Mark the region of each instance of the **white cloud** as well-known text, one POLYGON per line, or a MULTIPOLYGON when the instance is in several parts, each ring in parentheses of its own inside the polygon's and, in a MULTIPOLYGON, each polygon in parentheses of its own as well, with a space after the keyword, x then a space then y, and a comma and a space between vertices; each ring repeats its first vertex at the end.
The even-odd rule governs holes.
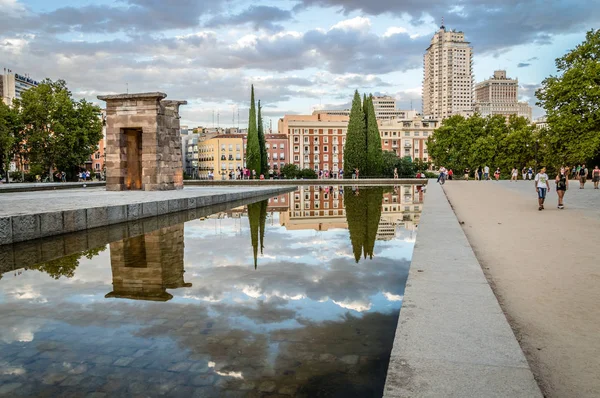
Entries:
POLYGON ((392 36, 396 34, 405 33, 407 33, 407 29, 406 29, 402 27, 389 27, 384 34, 383 37, 388 37, 392 36))
POLYGON ((354 18, 346 20, 341 21, 332 26, 329 30, 330 31, 337 29, 344 30, 355 30, 365 32, 369 31, 371 28, 371 22, 369 18, 359 16, 354 18))
POLYGON ((390 301, 394 302, 398 301, 402 301, 403 297, 403 295, 396 295, 389 292, 384 292, 383 294, 389 302, 390 301))

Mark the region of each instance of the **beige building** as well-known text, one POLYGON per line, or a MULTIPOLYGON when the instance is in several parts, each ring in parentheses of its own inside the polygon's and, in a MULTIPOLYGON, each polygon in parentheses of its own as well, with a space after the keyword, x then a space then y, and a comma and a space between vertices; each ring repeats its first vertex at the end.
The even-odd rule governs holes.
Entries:
POLYGON ((23 92, 38 85, 39 83, 27 76, 14 73, 10 70, 4 69, 4 74, 0 76, 0 95, 4 103, 11 106, 13 99, 20 99, 23 92))
POLYGON ((400 157, 406 157, 410 156, 413 161, 417 159, 425 161, 429 161, 427 149, 427 139, 440 124, 438 120, 418 116, 411 119, 402 119, 382 120, 378 121, 382 144, 383 151, 393 151, 400 157))
POLYGON ((475 89, 475 103, 474 110, 482 116, 497 115, 502 115, 508 118, 511 114, 524 117, 531 121, 532 119, 532 109, 526 102, 518 102, 518 79, 512 79, 506 76, 506 70, 496 70, 491 78, 476 84, 475 89))
MULTIPOLYGON (((373 96, 373 102, 376 118, 380 120, 391 119, 400 119, 411 118, 417 116, 417 111, 411 110, 401 110, 397 109, 396 98, 389 96, 373 96)), ((346 116, 350 116, 350 112, 349 108, 344 110, 317 110, 313 111, 313 115, 323 114, 321 115, 346 116)))
POLYGON ((465 41, 464 33, 453 30, 448 31, 443 24, 434 35, 424 56, 423 105, 423 114, 437 118, 446 118, 472 109, 473 99, 472 49, 469 42, 465 41))
POLYGON ((207 180, 209 172, 213 171, 215 179, 221 179, 224 174, 226 175, 230 172, 244 167, 244 147, 243 136, 239 134, 222 134, 204 141, 197 142, 198 154, 198 178, 207 180))

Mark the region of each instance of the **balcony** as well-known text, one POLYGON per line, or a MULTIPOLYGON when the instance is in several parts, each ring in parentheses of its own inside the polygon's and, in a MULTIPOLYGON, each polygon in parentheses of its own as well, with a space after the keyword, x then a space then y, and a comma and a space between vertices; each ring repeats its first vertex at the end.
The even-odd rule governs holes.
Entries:
POLYGON ((404 146, 405 148, 409 148, 412 147, 412 144, 410 143, 405 143, 404 146))

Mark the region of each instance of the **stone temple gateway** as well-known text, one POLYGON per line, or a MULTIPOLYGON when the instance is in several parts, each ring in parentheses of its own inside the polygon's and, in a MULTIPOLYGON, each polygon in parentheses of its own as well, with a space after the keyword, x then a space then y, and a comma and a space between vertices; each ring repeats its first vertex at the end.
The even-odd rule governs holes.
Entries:
POLYGON ((187 104, 187 101, 178 101, 164 100, 167 95, 160 92, 142 93, 97 96, 101 100, 106 101, 106 189, 110 191, 137 190, 153 191, 158 190, 171 190, 183 188, 182 147, 181 149, 179 106, 187 104))

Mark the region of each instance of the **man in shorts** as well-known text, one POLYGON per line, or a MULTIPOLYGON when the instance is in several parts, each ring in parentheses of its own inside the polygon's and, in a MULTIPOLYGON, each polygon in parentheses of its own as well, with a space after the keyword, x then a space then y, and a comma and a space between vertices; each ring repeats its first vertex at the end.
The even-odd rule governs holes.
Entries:
POLYGON ((490 170, 488 166, 486 165, 484 168, 484 180, 489 180, 489 172, 490 170))
POLYGON ((538 203, 539 207, 538 210, 540 211, 544 209, 544 203, 546 195, 550 188, 548 175, 546 173, 546 169, 547 168, 543 167, 538 174, 536 174, 534 182, 538 196, 538 203))
POLYGON ((464 169, 464 177, 467 182, 469 179, 470 170, 468 167, 464 169))
POLYGON ((584 186, 586 182, 587 178, 588 171, 584 163, 580 168, 579 173, 580 185, 580 189, 584 189, 584 186))

